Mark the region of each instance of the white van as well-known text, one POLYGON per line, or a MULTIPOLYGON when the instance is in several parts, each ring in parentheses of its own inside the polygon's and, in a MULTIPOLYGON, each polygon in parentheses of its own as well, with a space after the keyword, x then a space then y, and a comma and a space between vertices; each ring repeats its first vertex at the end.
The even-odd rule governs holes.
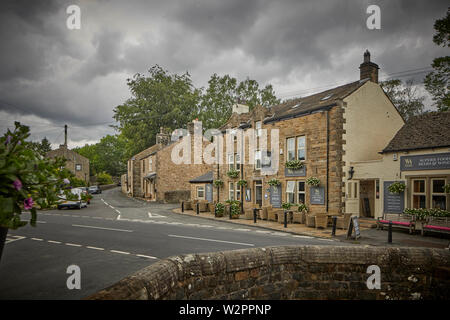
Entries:
POLYGON ((65 194, 63 193, 60 194, 60 198, 64 200, 62 202, 58 204, 57 209, 59 210, 66 207, 67 208, 73 208, 80 209, 83 207, 87 207, 87 203, 81 199, 81 195, 83 191, 81 188, 73 188, 72 190, 71 188, 71 193, 78 196, 78 200, 66 200, 65 194))

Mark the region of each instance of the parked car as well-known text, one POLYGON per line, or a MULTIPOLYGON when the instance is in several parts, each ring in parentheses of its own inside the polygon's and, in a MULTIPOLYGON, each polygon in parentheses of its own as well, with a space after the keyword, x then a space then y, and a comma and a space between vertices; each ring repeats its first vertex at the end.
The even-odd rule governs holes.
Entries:
POLYGON ((102 190, 97 186, 90 186, 89 189, 89 193, 92 194, 101 194, 102 192, 102 190))
POLYGON ((83 192, 84 191, 80 188, 73 188, 72 190, 71 188, 71 193, 78 196, 77 198, 79 199, 75 200, 66 200, 66 197, 64 193, 61 193, 60 196, 63 200, 59 205, 58 203, 57 209, 60 210, 63 208, 73 208, 80 209, 83 207, 87 207, 87 203, 86 202, 82 200, 81 196, 83 192))

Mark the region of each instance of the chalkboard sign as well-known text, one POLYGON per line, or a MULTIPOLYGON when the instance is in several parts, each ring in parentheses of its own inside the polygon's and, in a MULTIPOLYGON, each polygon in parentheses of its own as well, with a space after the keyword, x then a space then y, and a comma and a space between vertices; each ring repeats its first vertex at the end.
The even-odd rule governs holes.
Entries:
POLYGON ((206 200, 211 202, 213 197, 213 185, 211 184, 206 184, 206 192, 205 197, 206 195, 206 200))
POLYGON ((393 185, 394 181, 385 181, 383 185, 384 190, 383 208, 385 213, 402 213, 404 210, 404 192, 402 192, 398 194, 389 192, 388 188, 392 183, 393 185))
POLYGON ((352 218, 351 216, 350 222, 348 228, 347 235, 347 239, 351 238, 353 233, 353 229, 355 231, 354 234, 355 234, 354 237, 355 240, 359 238, 361 236, 360 234, 359 221, 357 216, 353 216, 352 218))
POLYGON ((371 213, 370 206, 369 198, 363 198, 364 208, 364 212, 366 216, 370 216, 371 213))
POLYGON ((281 185, 276 185, 278 186, 271 186, 270 197, 270 202, 273 208, 281 208, 282 196, 281 190, 281 185))
POLYGON ((325 196, 324 187, 311 187, 310 190, 310 204, 316 204, 323 205, 325 202, 325 196))

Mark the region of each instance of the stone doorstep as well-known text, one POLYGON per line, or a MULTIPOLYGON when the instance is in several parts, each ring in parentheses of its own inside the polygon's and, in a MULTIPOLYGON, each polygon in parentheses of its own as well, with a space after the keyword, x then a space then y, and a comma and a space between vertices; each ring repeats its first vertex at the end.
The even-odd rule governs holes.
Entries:
MULTIPOLYGON (((215 218, 212 213, 206 212, 201 212, 198 216, 195 211, 191 210, 185 210, 183 214, 180 208, 176 208, 171 211, 177 214, 179 214, 197 217, 212 220, 255 227, 279 232, 284 232, 296 235, 301 235, 310 236, 329 239, 336 239, 336 241, 341 241, 331 235, 331 227, 324 229, 319 229, 307 227, 303 224, 294 224, 290 223, 287 228, 284 228, 284 225, 276 222, 271 222, 264 220, 258 219, 256 225, 253 220, 243 219, 230 219, 226 217, 215 218)), ((336 237, 339 236, 346 235, 348 230, 336 229, 336 237)), ((363 226, 360 230, 364 230, 363 226)))

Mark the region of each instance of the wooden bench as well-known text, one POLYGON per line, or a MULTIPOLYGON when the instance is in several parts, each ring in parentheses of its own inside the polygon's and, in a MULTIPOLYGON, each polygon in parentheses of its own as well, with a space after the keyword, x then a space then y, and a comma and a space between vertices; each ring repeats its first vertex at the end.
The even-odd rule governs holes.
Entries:
POLYGON ((425 223, 423 223, 422 228, 421 234, 425 236, 425 232, 449 233, 450 233, 450 218, 446 217, 428 217, 425 223))
POLYGON ((383 230, 383 226, 388 225, 389 225, 390 220, 392 223, 392 227, 406 229, 408 229, 410 234, 414 233, 415 227, 415 221, 414 216, 405 214, 397 214, 385 213, 382 218, 378 218, 377 223, 377 229, 379 229, 383 230))

